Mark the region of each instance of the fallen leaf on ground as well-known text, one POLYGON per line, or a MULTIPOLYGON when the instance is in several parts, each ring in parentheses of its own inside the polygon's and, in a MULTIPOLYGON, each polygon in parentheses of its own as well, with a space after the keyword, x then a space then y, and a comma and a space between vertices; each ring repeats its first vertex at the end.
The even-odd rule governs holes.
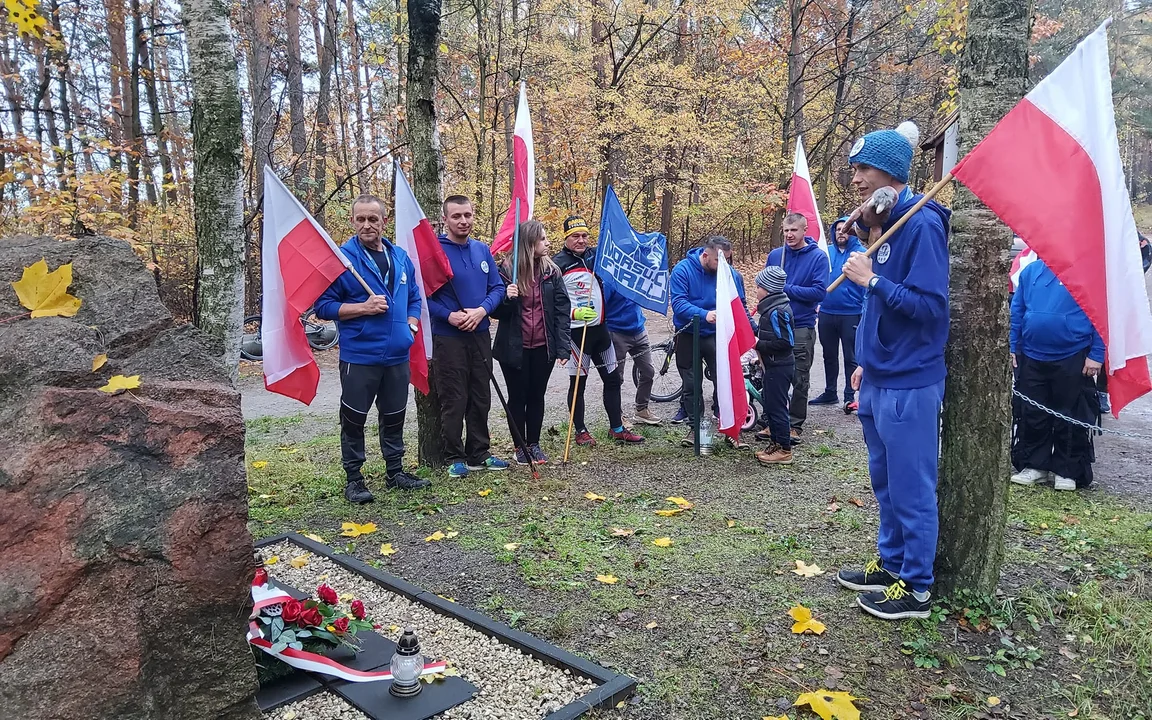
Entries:
POLYGON ((266 560, 264 564, 267 565, 272 565, 276 564, 279 560, 279 556, 273 556, 266 560))
POLYGON ((606 499, 605 497, 589 491, 583 496, 590 501, 602 501, 606 499))
POLYGON ((385 543, 380 545, 380 554, 383 556, 389 556, 398 552, 393 547, 391 543, 385 543))
POLYGON ((665 548, 670 547, 674 542, 668 537, 663 537, 653 540, 652 543, 653 545, 658 547, 665 548))
POLYGON ((69 294, 66 290, 72 281, 72 263, 67 263, 49 273, 46 261, 43 259, 23 269, 21 280, 11 283, 22 306, 29 310, 32 318, 60 316, 69 317, 75 316, 81 304, 81 299, 69 294))
POLYGON ((736 526, 737 522, 738 521, 732 520, 727 520, 727 524, 726 522, 728 528, 732 528, 736 526))
POLYGON ((511 542, 503 545, 503 548, 507 551, 514 551, 520 547, 520 543, 511 542))
POLYGON ((358 524, 354 522, 344 522, 342 526, 341 536, 353 538, 369 534, 375 532, 378 527, 373 523, 358 524))
POLYGON ((666 501, 677 505, 680 509, 685 510, 691 509, 694 507, 693 503, 682 497, 667 497, 666 501))
POLYGON ((306 566, 309 562, 308 554, 304 554, 293 558, 290 562, 291 566, 297 569, 301 569, 306 566))
POLYGON ((663 517, 670 517, 684 512, 684 510, 679 508, 673 509, 663 509, 654 511, 656 515, 663 517))
POLYGON ((807 631, 820 636, 825 630, 826 626, 822 623, 813 619, 811 609, 798 605, 793 607, 789 610, 789 614, 795 622, 792 627, 793 634, 803 634, 807 631))
POLYGON ((131 376, 115 375, 110 378, 107 384, 99 388, 100 391, 111 394, 140 387, 140 375, 131 376))
POLYGON ((252 462, 251 466, 255 469, 262 469, 268 465, 268 461, 259 460, 261 461, 256 461, 252 462))
POLYGON ((601 583, 610 585, 618 583, 618 578, 610 574, 606 575, 597 575, 596 580, 601 583))
POLYGON ((800 576, 809 578, 824 574, 824 571, 819 566, 814 563, 810 565, 800 560, 795 560, 795 568, 791 571, 800 576))
POLYGON ((269 499, 275 496, 274 494, 260 494, 258 499, 269 499))
POLYGON ((847 501, 851 504, 857 507, 863 507, 863 502, 857 498, 851 498, 847 501))
POLYGON ((778 716, 763 716, 761 720, 789 720, 788 716, 783 714, 778 716))
POLYGON ((302 533, 303 536, 309 539, 319 543, 325 543, 322 537, 318 535, 310 533, 302 533))
POLYGON ((426 542, 437 541, 443 540, 446 536, 442 531, 438 530, 432 534, 426 537, 425 540, 426 542))
POLYGON ((812 710, 824 720, 860 720, 860 712, 854 705, 852 701, 858 699, 845 692, 820 689, 815 692, 809 692, 801 694, 794 703, 793 706, 809 705, 812 710))
POLYGON ((1000 698, 996 696, 989 696, 987 699, 987 705, 991 707, 998 706, 1001 702, 1000 698))
POLYGON ((1065 515, 1062 519, 1062 523, 1069 525, 1077 525, 1081 523, 1078 517, 1071 515, 1065 515))
POLYGON ((446 538, 450 539, 455 537, 459 535, 459 531, 450 531, 445 534, 446 538))
POLYGON ((485 489, 478 491, 478 495, 482 497, 485 497, 491 494, 492 490, 489 488, 490 489, 485 489))
POLYGON ((289 710, 282 716, 282 720, 293 720, 297 717, 297 713, 293 710, 289 710))
POLYGON ((613 527, 612 532, 612 536, 620 537, 624 537, 631 536, 635 534, 635 530, 631 529, 623 528, 613 527))
POLYGON ((102 353, 94 356, 92 363, 92 372, 95 372, 101 368, 107 361, 107 354, 102 353))
POLYGON ((658 627, 658 623, 654 621, 652 622, 646 623, 645 628, 650 630, 658 627))
POLYGON ((840 506, 835 502, 831 502, 827 507, 827 511, 830 513, 834 513, 840 511, 840 506))

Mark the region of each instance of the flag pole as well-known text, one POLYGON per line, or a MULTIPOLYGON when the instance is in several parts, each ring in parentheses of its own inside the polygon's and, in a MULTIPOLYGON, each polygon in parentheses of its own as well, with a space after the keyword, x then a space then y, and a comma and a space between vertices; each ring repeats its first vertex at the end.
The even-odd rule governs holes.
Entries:
POLYGON ((575 403, 578 392, 587 330, 587 325, 586 321, 582 328, 582 332, 579 353, 576 360, 576 372, 572 395, 570 401, 570 413, 564 454, 562 462, 567 463, 569 456, 570 445, 572 437, 575 408, 575 403))
MULTIPOLYGON (((869 247, 864 254, 867 258, 871 256, 896 232, 906 223, 908 219, 916 213, 953 179, 953 175, 949 172, 927 192, 921 198, 909 211, 900 218, 869 247)), ((847 277, 843 272, 827 289, 829 293, 836 289, 847 277)))
POLYGON ((521 214, 521 199, 516 197, 515 208, 515 222, 513 235, 512 269, 511 267, 513 285, 517 283, 519 259, 519 247, 521 214))
POLYGON ((355 268, 350 265, 347 268, 353 275, 356 280, 360 283, 364 290, 368 293, 369 297, 375 296, 376 294, 366 282, 363 277, 359 274, 355 268))

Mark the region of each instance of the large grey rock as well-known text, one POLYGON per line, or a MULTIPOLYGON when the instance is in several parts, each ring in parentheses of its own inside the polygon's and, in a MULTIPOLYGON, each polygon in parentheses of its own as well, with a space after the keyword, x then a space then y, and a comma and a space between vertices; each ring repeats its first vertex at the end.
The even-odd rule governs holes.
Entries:
POLYGON ((3 717, 45 720, 255 718, 256 678, 244 636, 252 566, 239 394, 197 330, 176 324, 158 299, 154 279, 125 242, 97 237, 68 242, 23 236, 0 240, 0 320, 24 314, 9 283, 20 278, 23 268, 45 257, 50 270, 72 261, 75 279, 69 291, 83 301, 75 318, 18 319, 0 324, 0 634, 0 706, 3 717), (112 374, 141 375, 141 388, 113 397, 97 390, 112 374), (93 356, 107 352, 107 365, 92 373, 93 356))

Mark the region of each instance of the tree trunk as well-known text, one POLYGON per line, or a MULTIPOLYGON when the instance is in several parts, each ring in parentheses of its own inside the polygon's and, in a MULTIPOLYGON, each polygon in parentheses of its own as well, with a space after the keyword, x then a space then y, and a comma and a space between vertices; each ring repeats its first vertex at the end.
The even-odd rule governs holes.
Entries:
POLYGON ((304 97, 302 79, 302 66, 300 42, 300 0, 288 0, 286 7, 287 53, 287 90, 289 101, 290 123, 290 142, 292 153, 291 167, 295 194, 300 196, 304 189, 307 175, 307 163, 304 158, 307 151, 307 143, 304 113, 304 97))
POLYGON ((331 92, 337 28, 337 6, 335 0, 326 0, 323 43, 320 49, 320 73, 316 115, 315 161, 313 171, 313 188, 310 196, 313 216, 322 226, 324 223, 324 205, 326 198, 326 165, 327 143, 330 130, 330 114, 331 92))
POLYGON ((113 147, 109 153, 112 164, 118 169, 123 169, 124 145, 130 130, 126 108, 130 102, 131 87, 128 69, 125 10, 123 0, 105 0, 106 19, 110 45, 110 66, 109 73, 111 88, 110 104, 117 120, 110 124, 110 136, 113 147))
POLYGON ((244 15, 249 37, 249 90, 252 107, 252 165, 250 183, 253 188, 253 198, 261 198, 263 191, 263 169, 270 162, 273 128, 272 80, 271 75, 271 46, 269 22, 270 11, 268 0, 247 0, 244 15))
POLYGON ((352 95, 350 99, 354 110, 355 171, 360 171, 356 181, 359 194, 368 193, 371 174, 366 171, 366 156, 365 152, 366 142, 363 94, 360 76, 360 62, 363 52, 355 18, 353 0, 346 0, 347 25, 349 49, 349 73, 352 78, 352 95))
MULTIPOLYGON (((1008 346, 1007 276, 1012 233, 966 189, 957 187, 950 245, 951 275, 950 294, 951 328, 946 354, 948 377, 944 406, 939 491, 940 537, 936 567, 937 587, 942 594, 965 588, 990 594, 998 583, 1003 558, 1009 473, 1010 381, 1008 346)), ((967 44, 962 55, 959 84, 961 155, 965 154, 1022 98, 1026 87, 1032 4, 1009 0, 972 0, 969 5, 967 44)))
MULTIPOLYGON (((438 48, 440 40, 440 18, 441 0, 408 0, 409 41, 407 67, 406 114, 409 145, 412 159, 413 190, 417 200, 426 213, 439 214, 442 192, 443 160, 440 149, 435 100, 435 94, 438 77, 438 48)), ((428 395, 416 394, 418 429, 418 458, 422 465, 437 467, 443 464, 441 437, 440 406, 433 377, 428 395)))
POLYGON ((157 22, 157 2, 154 0, 150 6, 150 24, 153 29, 148 48, 141 48, 141 58, 145 69, 144 82, 151 118, 152 131, 156 139, 157 152, 160 161, 162 174, 162 198, 174 205, 177 201, 177 192, 168 143, 157 87, 155 67, 153 60, 156 40, 155 33, 157 22))
POLYGON ((245 251, 242 202, 243 120, 235 49, 232 42, 228 8, 222 0, 182 0, 193 94, 192 123, 194 158, 194 212, 197 247, 197 268, 193 314, 196 326, 216 342, 223 361, 235 381, 237 377, 243 308, 244 256, 245 251))

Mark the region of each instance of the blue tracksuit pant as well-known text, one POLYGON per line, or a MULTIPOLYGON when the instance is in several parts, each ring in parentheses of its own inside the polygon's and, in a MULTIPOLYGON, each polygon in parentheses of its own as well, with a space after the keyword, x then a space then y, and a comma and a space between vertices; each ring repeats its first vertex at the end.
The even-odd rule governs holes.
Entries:
POLYGON ((944 381, 927 387, 912 389, 889 389, 863 384, 859 394, 859 416, 868 450, 871 481, 879 506, 880 518, 878 546, 883 568, 895 573, 915 591, 928 591, 933 582, 933 570, 938 538, 938 512, 936 496, 939 449, 938 425, 944 389, 944 381))

